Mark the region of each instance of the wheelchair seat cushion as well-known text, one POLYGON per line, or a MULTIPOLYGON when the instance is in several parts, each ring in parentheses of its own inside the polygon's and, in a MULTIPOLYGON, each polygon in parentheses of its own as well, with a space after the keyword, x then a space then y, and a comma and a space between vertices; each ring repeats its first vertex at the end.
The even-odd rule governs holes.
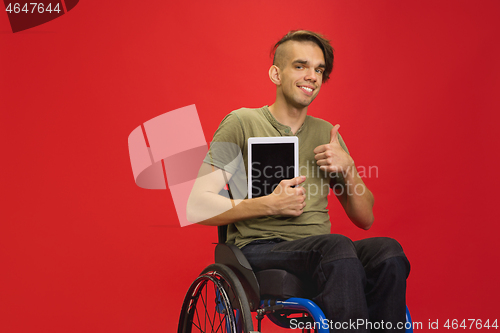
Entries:
POLYGON ((261 298, 272 298, 285 299, 293 297, 306 298, 311 297, 311 286, 294 275, 284 270, 274 269, 267 270, 263 270, 256 273, 256 277, 260 287, 260 292, 261 298))

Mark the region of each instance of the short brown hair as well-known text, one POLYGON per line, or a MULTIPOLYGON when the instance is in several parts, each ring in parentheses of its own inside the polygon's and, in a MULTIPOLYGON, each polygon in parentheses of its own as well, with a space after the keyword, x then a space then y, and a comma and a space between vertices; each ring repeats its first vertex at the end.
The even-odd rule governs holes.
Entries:
POLYGON ((334 58, 333 49, 329 41, 320 34, 311 31, 305 30, 294 30, 289 32, 278 41, 271 50, 271 54, 273 58, 273 65, 277 65, 280 59, 276 56, 278 48, 283 44, 289 41, 295 41, 304 42, 308 41, 317 44, 321 49, 323 53, 325 60, 325 69, 322 81, 325 82, 329 79, 330 74, 333 69, 333 64, 334 58))

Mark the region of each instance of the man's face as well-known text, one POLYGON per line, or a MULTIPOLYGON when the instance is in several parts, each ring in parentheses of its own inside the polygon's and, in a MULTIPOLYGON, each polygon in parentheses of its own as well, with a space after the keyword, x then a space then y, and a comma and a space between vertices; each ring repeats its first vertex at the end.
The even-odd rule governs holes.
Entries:
POLYGON ((289 41, 285 47, 284 59, 280 75, 281 82, 280 86, 285 99, 288 104, 299 109, 306 107, 313 101, 318 94, 322 83, 323 74, 325 67, 325 62, 323 53, 319 46, 312 42, 305 42, 289 41))

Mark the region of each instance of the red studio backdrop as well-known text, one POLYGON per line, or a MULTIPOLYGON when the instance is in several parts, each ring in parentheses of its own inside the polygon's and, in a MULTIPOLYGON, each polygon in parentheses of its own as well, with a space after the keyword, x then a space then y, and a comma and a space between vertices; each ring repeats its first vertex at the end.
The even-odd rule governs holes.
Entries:
MULTIPOLYGON (((324 1, 108 1, 82 0, 70 11, 42 25, 14 33, 6 11, 0 13, 1 204, 0 245, 0 332, 175 332, 182 300, 190 283, 212 260, 216 228, 197 225, 180 228, 170 190, 143 190, 134 183, 127 143, 129 133, 146 121, 171 110, 195 103, 207 142, 226 113, 241 107, 259 107, 273 102, 274 88, 267 75, 270 47, 290 29, 308 29, 326 34, 336 49, 333 75, 309 110, 309 114, 338 124, 357 166, 366 168, 365 181, 375 196, 375 224, 369 231, 355 230, 336 200, 331 201, 332 232, 345 234, 353 239, 377 236, 392 236, 401 242, 413 267, 408 280, 407 302, 415 322, 422 322, 421 332, 430 331, 428 324, 438 322, 438 330, 449 331, 444 325, 447 320, 500 320, 499 308, 498 191, 498 129, 500 104, 499 25, 500 2, 495 0, 471 1, 330 0, 324 1)), ((266 332, 279 331, 271 326, 266 332)))

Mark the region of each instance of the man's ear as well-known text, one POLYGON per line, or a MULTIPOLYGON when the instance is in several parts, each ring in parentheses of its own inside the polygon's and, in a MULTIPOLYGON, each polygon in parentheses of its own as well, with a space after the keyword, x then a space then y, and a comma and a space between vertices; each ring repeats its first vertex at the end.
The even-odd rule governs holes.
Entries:
POLYGON ((280 69, 275 65, 272 65, 269 70, 269 75, 270 79, 274 84, 278 86, 281 85, 280 69))

